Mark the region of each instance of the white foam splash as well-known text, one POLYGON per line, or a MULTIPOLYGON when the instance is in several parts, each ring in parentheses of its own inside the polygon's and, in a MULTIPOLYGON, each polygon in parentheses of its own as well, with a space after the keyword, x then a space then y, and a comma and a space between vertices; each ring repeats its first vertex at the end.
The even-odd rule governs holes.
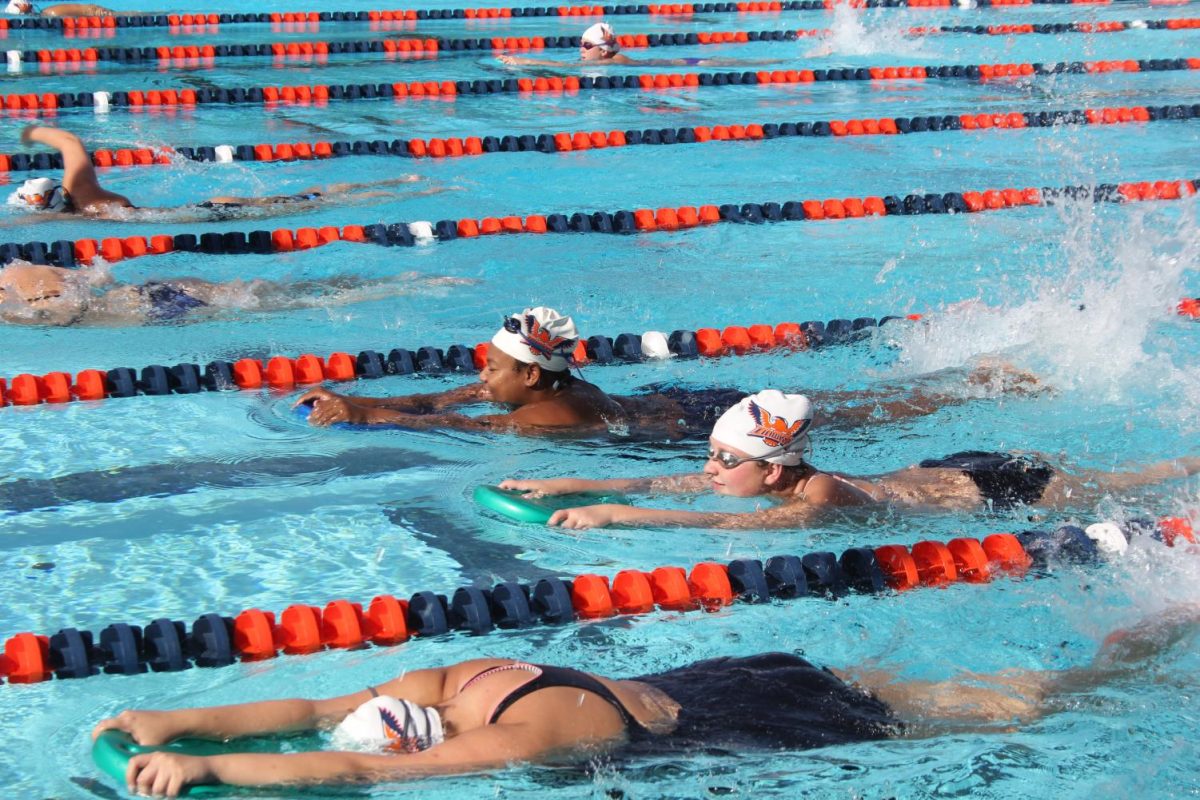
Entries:
POLYGON ((1160 203, 1128 208, 1128 215, 1115 220, 1088 201, 1058 206, 1067 223, 1064 240, 1052 253, 1068 262, 1065 273, 1051 262, 1044 273, 1031 264, 1024 273, 1034 275, 1028 285, 1026 300, 1002 307, 988 306, 976 298, 951 305, 931 314, 926 325, 912 327, 900 336, 902 371, 920 373, 968 363, 982 355, 1002 354, 1039 373, 1061 389, 1081 389, 1110 402, 1127 396, 1128 385, 1154 385, 1189 409, 1200 409, 1200 381, 1192 365, 1177 365, 1156 335, 1164 324, 1186 324, 1175 315, 1175 306, 1186 293, 1184 275, 1200 266, 1200 227, 1197 223, 1198 202, 1191 200, 1174 204, 1181 213, 1172 218, 1160 203))
POLYGON ((860 56, 882 54, 921 55, 925 52, 924 43, 921 38, 906 35, 909 25, 907 15, 897 15, 894 11, 885 15, 852 8, 847 3, 835 4, 829 31, 804 56, 809 57, 820 57, 834 55, 845 55, 860 56))

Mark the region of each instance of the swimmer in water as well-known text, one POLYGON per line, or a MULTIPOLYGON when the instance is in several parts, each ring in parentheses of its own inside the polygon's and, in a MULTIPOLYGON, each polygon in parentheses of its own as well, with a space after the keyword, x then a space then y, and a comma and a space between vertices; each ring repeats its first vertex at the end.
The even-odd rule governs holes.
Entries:
POLYGON ((39 9, 29 0, 11 0, 6 7, 5 12, 10 15, 26 15, 53 18, 133 16, 143 15, 147 12, 135 11, 117 11, 93 4, 81 3, 62 3, 44 7, 39 9))
POLYGON ((233 753, 203 757, 164 752, 134 755, 125 774, 131 794, 174 797, 190 786, 209 784, 249 786, 394 782, 432 776, 486 771, 523 763, 582 763, 606 756, 688 755, 714 747, 731 752, 801 750, 901 737, 921 738, 972 731, 1001 732, 1069 707, 1073 697, 1162 670, 1162 656, 1195 635, 1200 625, 1200 607, 1181 604, 1108 636, 1087 665, 1063 670, 1008 670, 992 675, 969 674, 941 682, 905 680, 877 668, 822 669, 789 652, 714 658, 647 675, 616 679, 574 669, 499 658, 481 658, 442 668, 413 670, 381 685, 327 700, 292 699, 170 711, 128 710, 95 725, 93 738, 108 730, 126 731, 140 745, 161 745, 181 737, 224 741, 241 737, 333 728, 332 745, 344 749, 293 753, 233 753))
MULTIPOLYGON (((343 196, 358 200, 390 195, 382 192, 360 191, 382 186, 411 183, 420 180, 414 175, 366 184, 336 184, 320 191, 309 190, 299 194, 261 197, 215 197, 195 205, 172 208, 138 208, 125 196, 104 189, 100 184, 90 157, 81 140, 70 132, 51 127, 30 125, 21 132, 21 142, 44 144, 59 151, 63 158, 63 177, 61 183, 49 178, 30 178, 8 197, 8 204, 36 212, 66 213, 108 220, 141 221, 200 222, 284 215, 312 209, 334 197, 343 196)), ((440 192, 443 188, 430 188, 409 197, 440 192)))
POLYGON ((737 529, 789 528, 806 526, 834 509, 868 508, 886 504, 910 509, 977 510, 984 508, 1004 510, 1023 505, 1054 508, 1099 498, 1105 494, 1200 473, 1200 458, 1185 457, 1159 463, 1138 471, 1066 475, 1036 456, 968 450, 882 475, 863 477, 819 470, 807 461, 814 406, 806 396, 767 389, 743 399, 720 417, 712 431, 706 462, 701 473, 649 478, 592 480, 575 478, 503 481, 500 488, 543 495, 626 492, 699 494, 708 491, 736 497, 764 497, 778 502, 775 506, 746 513, 711 513, 606 504, 557 510, 547 524, 578 530, 606 526, 677 526, 737 529))
MULTIPOLYGON (((611 26, 606 23, 595 23, 582 34, 579 54, 580 63, 588 66, 605 65, 672 66, 734 67, 778 64, 779 60, 755 60, 715 58, 633 59, 620 52, 620 45, 611 26)), ((566 62, 507 55, 499 55, 498 60, 505 64, 515 66, 567 66, 566 62)))
POLYGON ((306 281, 285 284, 262 280, 237 281, 218 283, 192 278, 156 280, 137 285, 115 285, 106 271, 95 268, 69 269, 14 261, 0 270, 0 321, 17 324, 64 326, 81 324, 119 326, 174 322, 208 316, 226 310, 275 311, 346 303, 391 296, 418 286, 431 287, 473 283, 468 279, 425 277, 411 272, 371 283, 349 275, 322 281, 306 281))
MULTIPOLYGON (((320 387, 301 394, 295 405, 312 404, 309 423, 322 426, 342 422, 364 425, 397 425, 414 428, 446 428, 466 430, 493 430, 532 434, 591 436, 617 429, 635 434, 676 438, 706 435, 721 412, 746 394, 742 390, 722 388, 700 390, 655 386, 647 393, 634 396, 612 396, 570 371, 579 336, 572 318, 547 307, 535 307, 506 318, 493 337, 478 382, 440 393, 382 398, 342 395, 320 387), (509 407, 507 412, 471 417, 452 410, 458 407, 489 402, 509 407)), ((827 424, 848 426, 923 416, 966 399, 931 390, 825 392, 821 400, 834 408, 827 424)), ((968 383, 1006 391, 1028 391, 1032 376, 1000 374, 1000 370, 982 369, 965 376, 968 383)))

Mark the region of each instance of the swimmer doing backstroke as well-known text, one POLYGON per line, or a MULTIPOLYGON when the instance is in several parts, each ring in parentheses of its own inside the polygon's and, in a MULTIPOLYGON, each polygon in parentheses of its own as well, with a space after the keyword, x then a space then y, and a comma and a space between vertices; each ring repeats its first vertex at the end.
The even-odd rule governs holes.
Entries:
POLYGON ((662 477, 596 480, 579 478, 505 480, 500 488, 546 495, 596 492, 700 493, 708 491, 736 497, 763 497, 777 502, 774 506, 746 513, 712 513, 607 504, 557 510, 547 524, 579 529, 610 526, 678 526, 744 529, 805 527, 833 509, 876 508, 885 505, 911 510, 930 509, 952 510, 1009 509, 1019 506, 1054 508, 1098 499, 1106 494, 1200 473, 1200 457, 1183 457, 1131 471, 1113 472, 1090 471, 1071 474, 1051 466, 1039 456, 967 450, 881 475, 859 476, 818 469, 808 462, 814 408, 807 396, 766 390, 745 397, 719 417, 712 431, 702 472, 662 477))
MULTIPOLYGON (((8 196, 8 204, 31 211, 73 214, 106 220, 143 221, 147 219, 175 222, 199 222, 284 215, 315 208, 335 197, 357 200, 393 196, 388 192, 370 191, 379 187, 413 183, 420 179, 414 175, 363 184, 339 184, 298 194, 255 197, 219 196, 194 205, 165 208, 141 208, 123 195, 104 189, 100 183, 90 157, 81 140, 74 134, 64 130, 43 126, 28 126, 20 133, 23 144, 39 143, 57 149, 63 156, 63 177, 61 182, 45 177, 30 178, 8 196)), ((443 188, 432 187, 406 196, 412 197, 442 192, 443 188)), ((22 224, 31 220, 27 217, 20 220, 22 224)))

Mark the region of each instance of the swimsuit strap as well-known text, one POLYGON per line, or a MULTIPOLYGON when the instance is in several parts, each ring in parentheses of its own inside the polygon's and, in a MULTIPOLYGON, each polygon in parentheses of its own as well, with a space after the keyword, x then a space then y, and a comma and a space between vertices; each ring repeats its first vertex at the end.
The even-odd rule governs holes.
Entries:
POLYGON ((646 732, 645 728, 628 710, 609 688, 591 675, 577 670, 544 665, 514 664, 512 668, 533 668, 539 671, 533 678, 514 689, 496 705, 488 719, 489 724, 494 724, 506 710, 522 698, 542 689, 562 687, 579 689, 596 695, 609 704, 619 713, 625 726, 632 731, 646 732))

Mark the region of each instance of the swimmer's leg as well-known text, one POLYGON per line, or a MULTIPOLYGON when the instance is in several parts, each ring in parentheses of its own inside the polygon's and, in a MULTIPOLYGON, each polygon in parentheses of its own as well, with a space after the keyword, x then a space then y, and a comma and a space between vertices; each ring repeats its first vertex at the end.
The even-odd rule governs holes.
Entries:
POLYGON ((898 681, 891 672, 869 669, 834 671, 843 679, 861 686, 889 705, 899 717, 917 727, 987 727, 1032 721, 1056 710, 1050 700, 1058 695, 1090 691, 1124 677, 1143 672, 1147 664, 1200 631, 1200 604, 1179 605, 1142 620, 1130 628, 1116 631, 1107 636, 1089 666, 1061 671, 1010 670, 988 675, 969 675, 950 681, 898 681))
POLYGON ((1124 471, 1098 471, 1092 470, 1069 473, 1060 470, 1056 471, 1037 506, 1058 507, 1074 502, 1098 500, 1109 494, 1163 483, 1172 480, 1186 478, 1200 473, 1200 457, 1181 457, 1155 463, 1134 470, 1124 471))

